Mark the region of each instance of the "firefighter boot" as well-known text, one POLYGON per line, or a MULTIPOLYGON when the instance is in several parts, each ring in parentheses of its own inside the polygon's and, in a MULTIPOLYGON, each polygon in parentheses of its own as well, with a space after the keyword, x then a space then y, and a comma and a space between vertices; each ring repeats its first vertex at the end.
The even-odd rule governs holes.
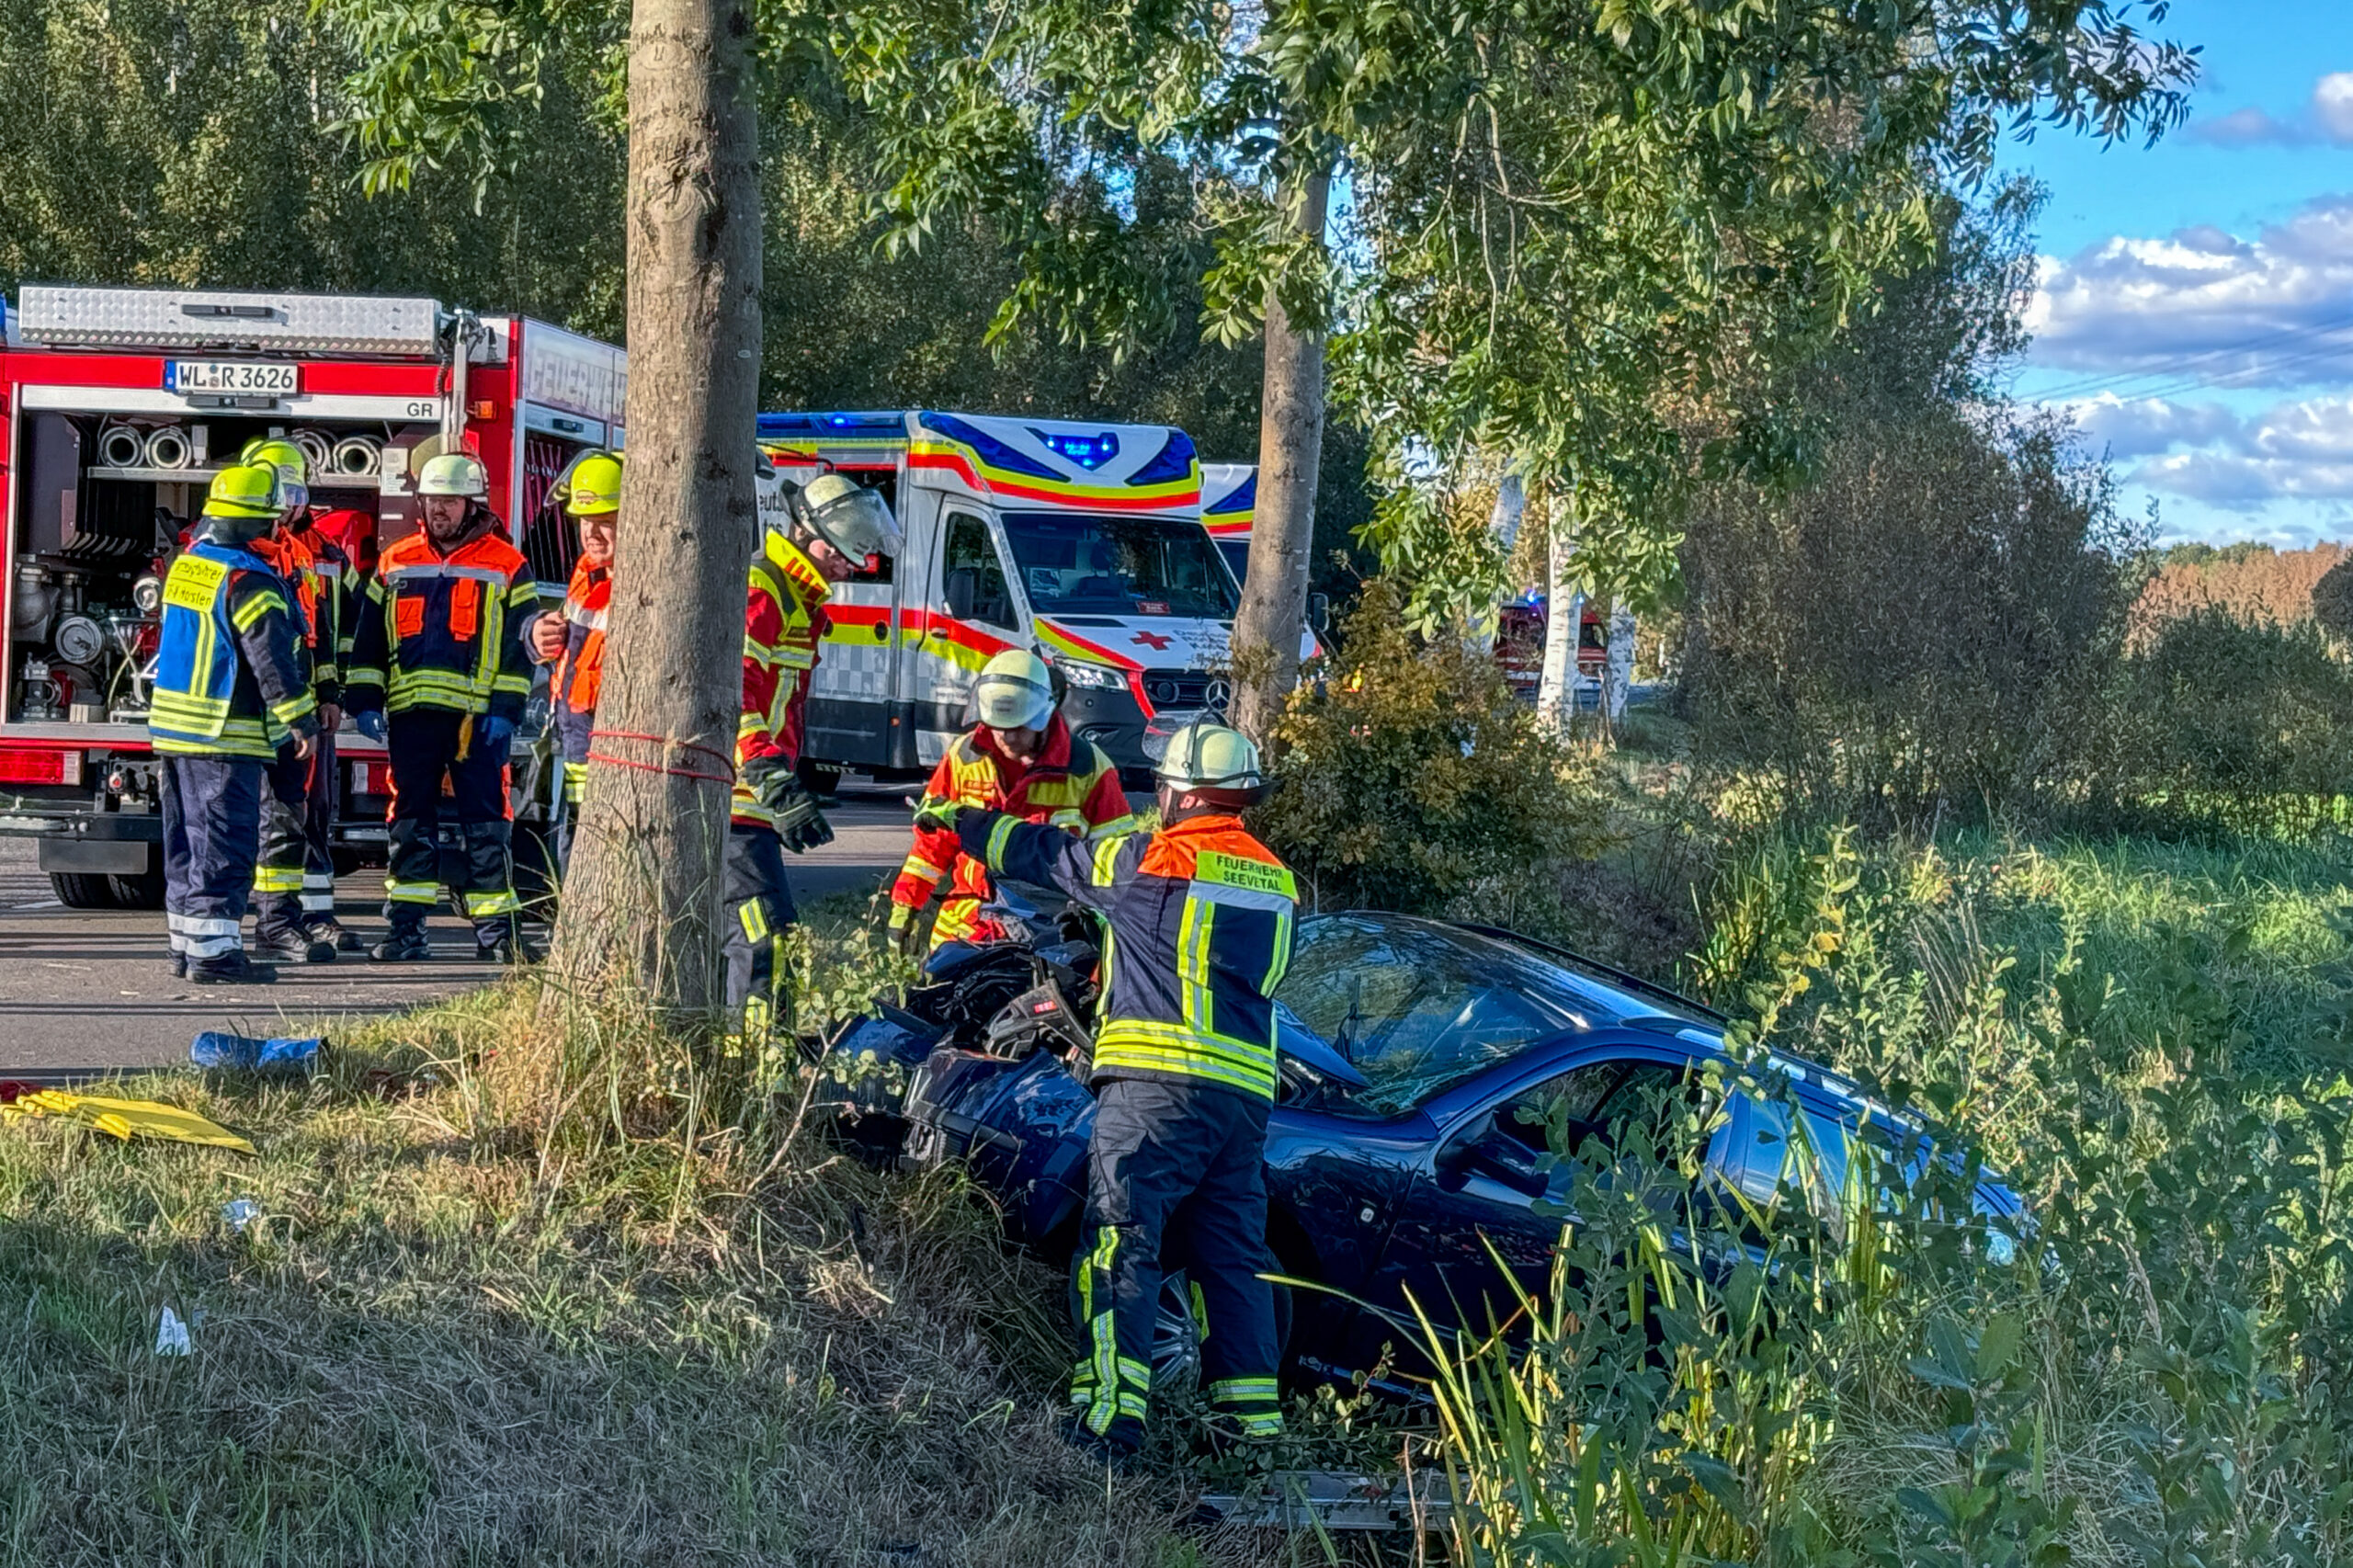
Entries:
POLYGON ((271 962, 290 964, 322 964, 335 961, 337 950, 334 943, 310 935, 298 926, 280 929, 256 932, 256 952, 261 958, 271 962))
POLYGON ((266 984, 275 983, 278 977, 276 968, 253 962, 242 949, 234 949, 217 956, 189 960, 188 965, 188 978, 199 985, 223 984, 266 984))
POLYGON ((369 960, 380 963, 428 961, 434 957, 426 935, 422 914, 406 920, 395 915, 386 937, 369 950, 369 960))
POLYGON ((331 915, 309 922, 306 928, 313 940, 331 944, 337 952, 358 953, 366 950, 366 945, 358 934, 345 927, 331 915))

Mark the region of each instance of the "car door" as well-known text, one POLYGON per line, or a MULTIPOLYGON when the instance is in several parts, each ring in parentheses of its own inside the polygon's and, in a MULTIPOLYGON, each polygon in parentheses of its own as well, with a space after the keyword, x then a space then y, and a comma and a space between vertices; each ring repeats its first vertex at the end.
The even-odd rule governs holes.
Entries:
MULTIPOLYGON (((1487 1334, 1522 1313, 1519 1294, 1550 1298, 1554 1258, 1575 1185, 1563 1156, 1651 1124, 1645 1111, 1665 1094, 1689 1092, 1685 1059, 1638 1046, 1587 1046, 1552 1061, 1487 1076, 1446 1097, 1451 1104, 1432 1107, 1438 1131, 1399 1209, 1372 1290, 1377 1303, 1412 1323, 1416 1306, 1440 1333, 1487 1334)), ((1400 1341, 1401 1366, 1415 1367, 1400 1341)))

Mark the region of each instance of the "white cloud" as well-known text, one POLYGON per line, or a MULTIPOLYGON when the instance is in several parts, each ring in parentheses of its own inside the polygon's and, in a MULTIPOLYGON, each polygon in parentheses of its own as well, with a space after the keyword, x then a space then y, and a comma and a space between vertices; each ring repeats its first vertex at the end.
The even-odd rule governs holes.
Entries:
POLYGON ((2264 145, 2353 144, 2353 71, 2326 74, 2318 79, 2304 108, 2284 119, 2255 107, 2242 108, 2214 119, 2195 123, 2185 132, 2190 139, 2225 147, 2264 145))
POLYGON ((2177 446, 2203 446, 2237 434, 2242 426, 2238 417, 2222 405, 2210 403, 2186 403, 2154 398, 2127 400, 2104 392, 2095 398, 2070 405, 2069 412, 2095 446, 2120 459, 2162 454, 2177 446))
MULTIPOLYGON (((2028 307, 2026 324, 2035 336, 2029 357, 2037 366, 2144 379, 2143 393, 2203 383, 2258 386, 2353 384, 2353 195, 2315 198, 2287 220, 2245 241, 2211 225, 2188 228, 2164 238, 2113 237, 2066 259, 2041 258, 2038 290, 2028 307)), ((2347 76, 2347 114, 2353 117, 2353 75, 2347 76)))
POLYGON ((2231 510, 2258 509, 2275 501, 2353 501, 2353 397, 2327 397, 2284 402, 2247 419, 2215 403, 2181 403, 2160 399, 2124 400, 2105 396, 2073 405, 2070 411, 2095 445, 2115 459, 2140 459, 2124 475, 2126 483, 2231 510))

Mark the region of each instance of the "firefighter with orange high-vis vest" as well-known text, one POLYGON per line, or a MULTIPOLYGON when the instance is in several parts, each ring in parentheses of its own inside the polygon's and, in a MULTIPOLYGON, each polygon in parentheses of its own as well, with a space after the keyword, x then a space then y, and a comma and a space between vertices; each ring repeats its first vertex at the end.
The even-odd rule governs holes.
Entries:
POLYGON ((511 812, 506 776, 509 749, 531 685, 526 631, 538 616, 537 581, 486 504, 487 476, 481 461, 470 453, 447 453, 427 460, 417 480, 422 528, 383 551, 361 612, 345 687, 360 733, 384 742, 392 781, 386 914, 391 931, 369 953, 376 962, 420 961, 432 957, 425 925, 439 896, 438 828, 441 811, 449 809, 462 835, 460 887, 453 888, 474 927, 476 958, 495 963, 536 957, 523 941, 511 869, 511 812))
MULTIPOLYGON (((1082 837, 1099 838, 1130 832, 1134 825, 1116 767, 1090 742, 1074 735, 1056 709, 1051 673, 1042 660, 1027 651, 1006 650, 988 660, 974 685, 979 722, 949 745, 926 785, 924 807, 949 802, 1003 812, 1022 821, 1058 827, 1082 837)), ((1003 925, 983 910, 995 894, 985 865, 962 852, 953 832, 921 824, 892 892, 891 932, 903 946, 912 948, 920 930, 920 914, 945 880, 949 891, 932 925, 929 944, 933 951, 951 942, 979 945, 1007 939, 1003 925)))
POLYGON ((557 824, 557 863, 566 860, 584 793, 604 659, 623 463, 617 454, 595 450, 580 457, 562 483, 564 509, 576 524, 580 551, 561 608, 534 621, 529 635, 532 657, 550 667, 551 715, 561 743, 563 790, 557 824))
POLYGON ((762 507, 771 525, 749 575, 743 661, 743 692, 724 885, 728 1009, 741 1008, 745 1035, 764 1034, 773 1022, 783 931, 797 918, 782 858, 831 841, 833 833, 799 775, 809 681, 828 624, 824 608, 834 585, 850 579, 875 556, 898 554, 900 529, 881 496, 840 474, 824 473, 795 491, 767 470, 761 482, 782 491, 780 506, 762 507))

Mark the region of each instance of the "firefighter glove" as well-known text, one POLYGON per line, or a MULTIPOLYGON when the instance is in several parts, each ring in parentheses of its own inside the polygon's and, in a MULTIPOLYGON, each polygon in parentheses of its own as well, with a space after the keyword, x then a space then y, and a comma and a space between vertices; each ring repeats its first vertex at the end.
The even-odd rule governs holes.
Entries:
POLYGON ((959 817, 965 812, 978 809, 951 799, 926 798, 917 807, 914 814, 914 824, 917 828, 937 830, 951 834, 956 833, 959 817))
POLYGON ((475 719, 472 739, 476 751, 503 763, 507 757, 515 735, 515 725, 512 720, 493 714, 486 714, 475 719))
POLYGON ((923 929, 917 918, 919 912, 914 905, 893 903, 889 919, 888 931, 892 946, 900 951, 911 955, 919 950, 923 929))
POLYGON ((352 715, 355 727, 361 735, 373 742, 381 743, 385 740, 387 733, 385 715, 381 710, 370 709, 352 715))

